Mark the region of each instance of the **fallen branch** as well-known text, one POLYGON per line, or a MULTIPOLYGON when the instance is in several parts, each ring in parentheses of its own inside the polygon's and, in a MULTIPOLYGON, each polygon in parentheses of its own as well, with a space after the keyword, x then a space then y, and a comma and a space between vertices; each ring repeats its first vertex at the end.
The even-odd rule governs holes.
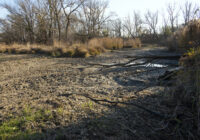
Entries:
POLYGON ((163 59, 172 60, 176 60, 180 58, 182 56, 180 55, 176 55, 172 56, 127 56, 124 58, 135 58, 130 60, 129 61, 124 63, 110 64, 104 64, 94 63, 90 63, 86 62, 86 64, 91 65, 97 66, 108 67, 106 68, 118 66, 127 67, 139 66, 147 64, 153 62, 154 60, 158 60, 158 59, 162 60, 163 59), (147 60, 147 61, 140 63, 133 63, 136 61, 141 60, 145 60, 143 59, 147 60), (132 63, 134 64, 131 64, 132 63))
POLYGON ((164 56, 159 56, 151 55, 153 56, 150 55, 148 56, 125 56, 125 58, 133 58, 138 60, 139 59, 163 59, 176 60, 181 58, 181 55, 176 55, 168 56, 170 55, 164 56))
POLYGON ((125 105, 134 106, 143 110, 155 116, 166 119, 170 117, 168 115, 164 115, 157 112, 151 110, 140 105, 134 103, 130 103, 115 101, 110 101, 106 99, 95 99, 87 95, 80 94, 82 95, 80 96, 83 96, 97 103, 101 102, 113 104, 121 104, 125 105))
POLYGON ((112 104, 121 104, 125 105, 134 106, 147 112, 157 117, 165 119, 167 119, 171 117, 167 115, 164 115, 155 111, 153 111, 143 106, 139 105, 135 103, 120 102, 118 101, 110 101, 106 99, 96 99, 91 97, 87 94, 64 94, 59 96, 63 96, 68 97, 74 95, 82 96, 91 100, 96 103, 102 102, 112 104))

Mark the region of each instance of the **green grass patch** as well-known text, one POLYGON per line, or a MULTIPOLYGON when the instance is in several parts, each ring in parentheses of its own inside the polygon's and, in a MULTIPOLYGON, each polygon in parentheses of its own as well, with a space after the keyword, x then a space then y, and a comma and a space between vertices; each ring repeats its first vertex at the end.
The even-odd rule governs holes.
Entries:
MULTIPOLYGON (((40 128, 40 126, 44 126, 46 121, 53 121, 54 119, 53 112, 49 110, 44 110, 42 109, 36 112, 27 107, 22 111, 22 114, 16 117, 11 117, 9 120, 5 121, 1 124, 0 125, 0 140, 27 140, 31 139, 31 140, 35 139, 40 139, 44 136, 38 128, 40 128)), ((60 109, 59 112, 61 112, 60 109)))

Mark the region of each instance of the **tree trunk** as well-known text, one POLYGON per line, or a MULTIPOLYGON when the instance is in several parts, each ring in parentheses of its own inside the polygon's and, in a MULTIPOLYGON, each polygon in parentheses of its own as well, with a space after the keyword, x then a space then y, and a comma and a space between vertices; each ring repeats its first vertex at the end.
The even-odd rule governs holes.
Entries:
POLYGON ((68 35, 70 23, 70 18, 68 16, 67 20, 66 29, 66 38, 65 38, 67 42, 68 40, 68 35))

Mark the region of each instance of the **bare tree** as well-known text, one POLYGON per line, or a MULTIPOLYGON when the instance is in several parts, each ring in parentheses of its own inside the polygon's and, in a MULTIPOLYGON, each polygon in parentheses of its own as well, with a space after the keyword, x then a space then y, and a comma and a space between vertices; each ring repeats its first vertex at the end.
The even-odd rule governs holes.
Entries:
POLYGON ((49 10, 48 10, 50 22, 51 23, 50 26, 51 24, 50 28, 51 27, 54 25, 52 33, 55 34, 55 33, 58 29, 58 39, 60 42, 61 38, 61 20, 62 14, 61 12, 62 8, 60 0, 46 0, 47 2, 47 6, 49 10))
POLYGON ((113 30, 116 37, 121 37, 122 35, 122 26, 123 28, 122 22, 120 18, 117 19, 112 22, 112 24, 113 30))
POLYGON ((10 5, 5 3, 0 5, 8 11, 9 15, 7 17, 6 21, 8 25, 7 27, 9 27, 12 31, 10 32, 10 36, 13 36, 13 41, 25 42, 27 41, 33 43, 35 38, 34 30, 35 24, 35 19, 34 21, 35 15, 35 7, 34 3, 30 0, 20 0, 16 1, 16 6, 10 6, 10 5))
POLYGON ((113 14, 106 15, 106 11, 108 7, 108 2, 103 0, 88 0, 87 2, 83 4, 82 10, 83 10, 81 14, 80 15, 80 20, 84 31, 87 35, 90 38, 94 37, 99 36, 106 22, 108 22, 112 15, 113 14))
POLYGON ((171 28, 168 23, 168 20, 164 14, 163 14, 162 18, 163 16, 163 24, 161 28, 161 35, 163 35, 164 39, 168 38, 172 33, 171 28))
POLYGON ((186 1, 183 7, 181 7, 181 9, 184 21, 184 24, 187 24, 190 20, 194 19, 195 15, 195 11, 198 9, 196 5, 192 3, 193 2, 186 1))
POLYGON ((176 31, 175 30, 175 28, 178 22, 179 14, 180 9, 177 9, 176 3, 169 3, 167 7, 168 17, 169 15, 169 20, 172 32, 176 31))
POLYGON ((158 18, 158 11, 154 13, 149 11, 147 11, 147 13, 145 15, 145 20, 146 22, 145 23, 149 26, 150 32, 151 33, 153 33, 154 37, 157 36, 157 32, 158 18))
POLYGON ((194 13, 194 18, 196 19, 200 19, 200 7, 197 7, 197 8, 194 13))
POLYGON ((130 37, 134 38, 138 37, 141 33, 142 28, 142 24, 143 22, 139 13, 139 12, 134 11, 133 13, 133 17, 131 18, 129 15, 124 21, 124 27, 126 31, 127 32, 129 37, 132 36, 130 37))
POLYGON ((71 21, 73 20, 73 16, 72 15, 82 6, 85 1, 86 0, 60 0, 61 5, 62 9, 63 14, 64 13, 66 25, 65 26, 65 31, 66 35, 65 38, 67 41, 68 37, 68 35, 70 24, 71 26, 71 21))

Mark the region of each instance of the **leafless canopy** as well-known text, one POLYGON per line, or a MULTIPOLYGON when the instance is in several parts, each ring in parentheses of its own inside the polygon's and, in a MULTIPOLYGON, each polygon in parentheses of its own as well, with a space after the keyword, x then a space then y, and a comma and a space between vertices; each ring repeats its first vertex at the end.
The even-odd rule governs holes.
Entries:
POLYGON ((128 18, 127 16, 124 22, 124 26, 125 30, 127 33, 129 37, 135 38, 140 36, 142 30, 142 26, 143 22, 141 16, 139 12, 134 11, 133 14, 132 18, 129 14, 128 18))
POLYGON ((149 27, 152 34, 153 32, 154 37, 157 33, 157 29, 158 21, 158 11, 154 13, 149 11, 148 10, 146 14, 145 15, 146 23, 149 27))
POLYGON ((171 28, 172 32, 176 31, 175 30, 176 25, 178 25, 178 20, 180 9, 178 9, 175 2, 173 3, 168 4, 167 9, 168 14, 171 28))
POLYGON ((181 7, 182 14, 184 19, 184 24, 186 24, 191 20, 195 18, 195 12, 196 12, 198 8, 197 9, 197 5, 193 4, 192 2, 186 1, 183 7, 181 7))

